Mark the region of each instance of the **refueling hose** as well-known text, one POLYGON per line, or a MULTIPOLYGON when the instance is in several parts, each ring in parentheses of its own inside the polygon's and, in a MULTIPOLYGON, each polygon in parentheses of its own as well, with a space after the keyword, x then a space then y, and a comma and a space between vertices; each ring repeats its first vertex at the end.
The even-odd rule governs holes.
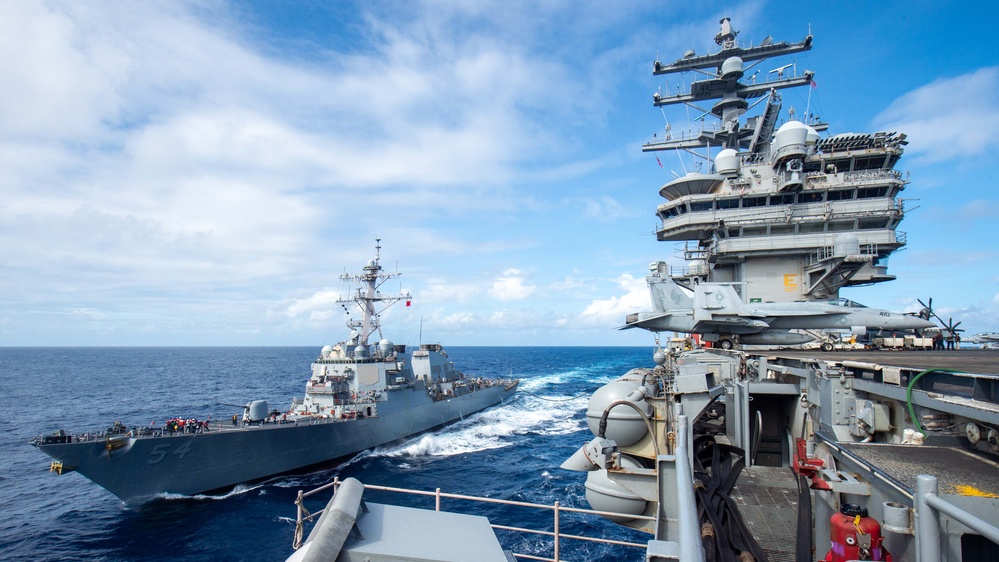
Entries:
POLYGON ((945 373, 959 373, 963 371, 941 368, 934 368, 922 371, 913 377, 908 384, 906 397, 908 410, 913 423, 918 430, 925 436, 927 435, 927 431, 921 425, 915 413, 912 401, 912 390, 915 383, 923 376, 927 374, 936 372, 945 373))

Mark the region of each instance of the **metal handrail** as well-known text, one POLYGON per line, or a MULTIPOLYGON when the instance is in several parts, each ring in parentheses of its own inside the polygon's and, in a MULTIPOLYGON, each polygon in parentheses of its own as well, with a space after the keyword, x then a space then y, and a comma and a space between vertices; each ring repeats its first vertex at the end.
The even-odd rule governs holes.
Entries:
POLYGON ((937 479, 934 475, 917 475, 917 492, 915 498, 916 531, 915 535, 918 554, 921 561, 934 562, 941 559, 940 529, 941 525, 938 512, 946 515, 999 545, 999 529, 994 524, 983 520, 963 509, 939 497, 937 479))
POLYGON ((697 504, 694 491, 694 480, 690 449, 689 436, 690 429, 687 416, 683 414, 683 405, 679 403, 674 407, 677 418, 675 462, 678 508, 679 541, 681 558, 684 562, 704 562, 705 556, 701 541, 700 521, 697 512, 697 504))
MULTIPOLYGON (((545 558, 523 553, 513 553, 513 557, 547 562, 561 562, 560 553, 562 539, 578 540, 605 544, 640 548, 644 549, 648 545, 616 540, 560 533, 560 513, 565 512, 616 517, 625 517, 638 520, 655 521, 655 516, 645 516, 562 506, 557 500, 551 505, 442 492, 440 488, 430 491, 365 484, 364 489, 431 497, 435 497, 435 511, 441 511, 441 498, 523 507, 553 511, 553 531, 547 531, 489 523, 493 529, 553 537, 553 558, 545 558)), ((295 503, 298 507, 294 548, 300 548, 304 521, 310 521, 322 514, 324 510, 310 513, 303 508, 304 498, 334 487, 334 494, 342 482, 336 476, 333 481, 307 492, 300 491, 295 503)))

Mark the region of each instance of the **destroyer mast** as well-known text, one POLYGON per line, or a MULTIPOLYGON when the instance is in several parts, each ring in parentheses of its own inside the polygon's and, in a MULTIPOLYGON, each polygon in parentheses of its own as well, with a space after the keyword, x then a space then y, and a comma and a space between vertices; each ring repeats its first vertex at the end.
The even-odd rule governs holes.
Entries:
POLYGON ((402 300, 410 301, 413 297, 408 291, 395 295, 382 295, 378 289, 387 281, 402 274, 398 272, 383 273, 380 264, 380 238, 376 238, 376 257, 368 261, 360 274, 343 273, 339 278, 344 282, 358 282, 361 286, 357 288, 351 298, 338 298, 336 302, 345 308, 347 304, 355 304, 362 312, 362 317, 359 321, 348 317, 347 326, 355 330, 359 328, 360 332, 356 334, 356 341, 350 343, 362 346, 367 346, 369 334, 377 331, 381 339, 380 314, 390 306, 402 300), (376 303, 386 303, 381 310, 376 310, 376 303))

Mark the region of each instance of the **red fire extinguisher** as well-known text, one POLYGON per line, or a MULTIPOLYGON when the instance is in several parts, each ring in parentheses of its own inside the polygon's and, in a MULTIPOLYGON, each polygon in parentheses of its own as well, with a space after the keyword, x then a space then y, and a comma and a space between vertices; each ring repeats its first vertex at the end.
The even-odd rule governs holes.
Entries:
POLYGON ((873 518, 868 516, 868 510, 855 504, 841 504, 840 512, 833 515, 830 521, 831 549, 824 559, 825 562, 843 562, 855 560, 865 560, 891 562, 891 555, 882 548, 882 537, 879 523, 873 518))

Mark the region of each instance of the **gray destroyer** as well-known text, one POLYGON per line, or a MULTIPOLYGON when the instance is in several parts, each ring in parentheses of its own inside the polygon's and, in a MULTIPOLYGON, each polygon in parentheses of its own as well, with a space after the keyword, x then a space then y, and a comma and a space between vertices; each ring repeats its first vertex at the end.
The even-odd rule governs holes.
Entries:
POLYGON ((354 455, 360 451, 433 429, 503 402, 514 392, 520 381, 474 378, 457 371, 440 344, 423 344, 411 351, 382 337, 379 316, 390 305, 413 298, 409 294, 383 295, 378 287, 400 273, 385 273, 379 263, 380 247, 376 245, 376 257, 368 261, 361 273, 340 278, 360 285, 350 298, 339 299, 338 304, 354 304, 362 311, 360 320, 348 320, 349 337, 333 346, 325 346, 314 361, 303 399, 294 399, 286 412, 273 411, 263 399, 246 404, 242 420, 221 423, 172 423, 162 429, 133 428, 117 423, 104 433, 75 435, 62 431, 32 439, 31 444, 54 459, 50 469, 56 473, 78 472, 128 503, 138 503, 158 494, 190 495, 216 491, 279 474, 321 466, 354 455), (369 341, 377 333, 378 342, 369 341))

